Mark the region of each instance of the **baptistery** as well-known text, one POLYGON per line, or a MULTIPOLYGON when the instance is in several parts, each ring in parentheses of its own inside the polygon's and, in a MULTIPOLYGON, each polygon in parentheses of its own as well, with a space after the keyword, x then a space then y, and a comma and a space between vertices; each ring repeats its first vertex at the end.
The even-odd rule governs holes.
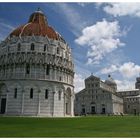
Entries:
POLYGON ((70 48, 64 38, 49 25, 45 15, 39 8, 38 10, 31 14, 27 23, 20 26, 10 33, 6 39, 0 43, 0 113, 5 115, 38 116, 58 117, 69 116, 73 116, 74 92, 73 80, 74 78, 74 66, 72 58, 72 53, 70 48))

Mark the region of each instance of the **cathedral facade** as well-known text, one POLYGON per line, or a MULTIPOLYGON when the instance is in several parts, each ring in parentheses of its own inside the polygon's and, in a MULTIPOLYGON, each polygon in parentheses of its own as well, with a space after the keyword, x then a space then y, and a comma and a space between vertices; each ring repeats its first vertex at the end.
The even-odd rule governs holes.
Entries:
POLYGON ((0 44, 0 114, 12 115, 45 116, 51 117, 55 116, 57 117, 70 116, 74 115, 73 107, 74 109, 74 88, 73 84, 74 74, 74 66, 71 54, 71 50, 66 42, 60 34, 55 31, 52 27, 48 25, 48 21, 42 11, 36 10, 30 17, 28 23, 17 28, 3 41, 0 44))
POLYGON ((140 111, 140 77, 136 78, 136 80, 135 89, 131 90, 117 91, 117 85, 111 76, 109 75, 107 80, 104 81, 104 82, 98 77, 92 75, 85 79, 85 88, 79 92, 75 94, 75 115, 92 114, 110 114, 115 115, 130 114, 139 115, 140 111))
POLYGON ((117 86, 115 82, 110 75, 109 75, 108 79, 104 82, 98 77, 92 75, 85 79, 85 89, 84 89, 76 94, 75 97, 75 115, 92 114, 114 114, 123 113, 123 99, 116 94, 117 86))

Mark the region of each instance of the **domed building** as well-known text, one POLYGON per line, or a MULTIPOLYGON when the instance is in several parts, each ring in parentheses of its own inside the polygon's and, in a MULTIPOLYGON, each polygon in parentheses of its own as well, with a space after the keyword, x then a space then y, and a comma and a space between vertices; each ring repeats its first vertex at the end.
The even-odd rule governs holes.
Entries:
POLYGON ((116 91, 117 91, 117 85, 115 81, 111 76, 112 75, 108 75, 108 79, 106 81, 105 79, 105 84, 106 84, 112 88, 116 91))
POLYGON ((117 85, 111 76, 109 74, 107 80, 103 81, 98 77, 95 76, 95 75, 91 75, 85 79, 85 88, 75 94, 75 115, 92 114, 106 114, 119 115, 123 113, 124 112, 123 99, 123 98, 119 96, 116 90, 117 90, 117 85))
POLYGON ((30 15, 29 22, 15 29, 4 41, 0 43, 0 114, 12 115, 45 116, 51 117, 54 116, 73 116, 74 92, 73 80, 74 78, 74 66, 71 53, 71 50, 66 42, 59 33, 56 32, 52 27, 48 25, 48 21, 42 11, 39 10, 30 15))

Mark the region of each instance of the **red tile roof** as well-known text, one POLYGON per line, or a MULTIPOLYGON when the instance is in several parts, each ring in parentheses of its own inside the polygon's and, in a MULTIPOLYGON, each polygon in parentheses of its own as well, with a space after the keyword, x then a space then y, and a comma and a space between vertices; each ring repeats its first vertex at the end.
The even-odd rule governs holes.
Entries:
POLYGON ((40 36, 48 36, 48 38, 54 39, 58 40, 59 36, 59 34, 55 32, 55 30, 51 27, 48 25, 45 15, 40 11, 37 11, 33 13, 30 17, 28 23, 17 28, 10 34, 10 37, 15 36, 33 36, 31 35, 40 36))

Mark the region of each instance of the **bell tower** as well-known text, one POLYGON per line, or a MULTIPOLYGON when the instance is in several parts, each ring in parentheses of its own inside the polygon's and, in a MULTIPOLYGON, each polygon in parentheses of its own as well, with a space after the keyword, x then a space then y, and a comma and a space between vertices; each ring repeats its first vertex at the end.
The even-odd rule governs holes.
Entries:
POLYGON ((140 75, 139 73, 139 77, 136 78, 135 88, 138 89, 140 89, 140 75))

